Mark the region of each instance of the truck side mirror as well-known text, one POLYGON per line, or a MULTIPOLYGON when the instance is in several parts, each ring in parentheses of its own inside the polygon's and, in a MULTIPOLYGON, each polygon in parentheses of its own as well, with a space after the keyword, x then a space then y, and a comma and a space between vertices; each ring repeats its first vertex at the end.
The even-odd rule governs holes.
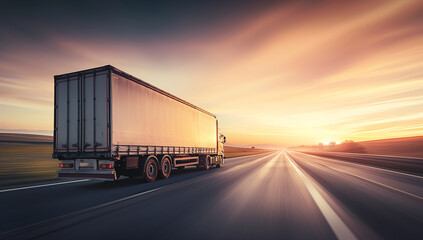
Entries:
POLYGON ((223 143, 226 143, 226 136, 224 136, 223 139, 223 143))

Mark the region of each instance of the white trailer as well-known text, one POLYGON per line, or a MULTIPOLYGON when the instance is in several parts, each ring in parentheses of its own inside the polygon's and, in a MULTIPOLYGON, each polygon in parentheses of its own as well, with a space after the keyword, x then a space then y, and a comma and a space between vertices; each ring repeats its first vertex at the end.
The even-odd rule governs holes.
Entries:
POLYGON ((148 182, 154 181, 157 177, 168 178, 172 168, 181 168, 192 165, 206 169, 214 165, 219 168, 224 162, 223 153, 223 144, 227 139, 219 132, 218 121, 214 115, 181 99, 151 85, 112 66, 108 65, 101 67, 55 76, 54 113, 54 143, 53 158, 59 159, 61 168, 58 172, 59 177, 103 178, 116 180, 122 175, 131 177, 141 175, 148 182))

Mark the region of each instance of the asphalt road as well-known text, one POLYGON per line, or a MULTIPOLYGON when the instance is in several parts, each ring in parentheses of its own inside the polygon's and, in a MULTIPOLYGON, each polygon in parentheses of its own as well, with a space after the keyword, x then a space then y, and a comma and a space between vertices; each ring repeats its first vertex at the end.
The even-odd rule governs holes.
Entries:
MULTIPOLYGON (((0 239, 190 239, 397 239, 421 239, 423 235, 423 176, 356 163, 300 153, 278 152, 228 159, 223 167, 207 171, 190 168, 173 172, 170 178, 149 184, 127 179, 116 182, 104 182, 96 180, 84 180, 80 181, 64 180, 5 187, 0 189, 0 239)), ((364 158, 357 153, 356 158, 364 158)))

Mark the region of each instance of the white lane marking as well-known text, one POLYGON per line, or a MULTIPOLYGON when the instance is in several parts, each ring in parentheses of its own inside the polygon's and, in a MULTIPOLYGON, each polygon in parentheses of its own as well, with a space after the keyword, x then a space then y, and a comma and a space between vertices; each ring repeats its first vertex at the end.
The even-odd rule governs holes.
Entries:
POLYGON ((133 198, 147 194, 153 192, 157 191, 166 187, 159 187, 154 189, 153 189, 142 192, 122 198, 109 202, 102 204, 86 209, 82 210, 83 211, 87 211, 95 209, 104 207, 115 204, 116 203, 122 202, 133 198))
MULTIPOLYGON (((92 179, 80 179, 82 180, 77 180, 73 181, 63 182, 47 184, 32 186, 24 187, 9 189, 0 190, 0 193, 5 192, 15 191, 28 189, 45 187, 50 186, 66 184, 74 183, 79 182, 89 181, 92 179)), ((259 160, 261 160, 272 155, 276 154, 277 153, 274 153, 267 155, 254 161, 239 165, 232 168, 232 169, 235 168, 245 165, 249 165, 259 160)), ((236 158, 249 157, 253 155, 249 155, 247 156, 242 156, 236 158)), ((264 152, 263 154, 265 154, 264 152)), ((234 159, 233 157, 232 159, 234 159)))
POLYGON ((363 164, 354 163, 341 160, 334 159, 326 157, 315 156, 315 155, 303 153, 302 152, 292 151, 298 154, 301 154, 316 158, 319 158, 325 160, 329 160, 346 163, 349 164, 358 166, 365 167, 378 170, 394 173, 404 175, 423 179, 423 176, 422 176, 400 172, 395 171, 382 168, 381 168, 370 166, 363 164))
POLYGON ((300 169, 296 165, 290 157, 285 152, 285 155, 295 170, 298 174, 311 195, 322 213, 327 221, 334 232, 338 239, 357 239, 355 236, 326 201, 315 188, 312 183, 300 169))
POLYGON ((45 187, 50 186, 66 184, 74 183, 79 182, 89 181, 92 179, 82 179, 80 180, 76 180, 72 181, 62 182, 47 184, 39 185, 24 187, 8 189, 0 190, 0 193, 5 192, 15 191, 28 189, 37 188, 45 187))
MULTIPOLYGON (((23 232, 27 232, 34 231, 34 229, 40 229, 44 228, 44 232, 46 231, 45 228, 48 227, 51 229, 52 224, 59 223, 60 227, 60 223, 73 217, 80 216, 88 212, 93 211, 121 202, 156 191, 161 189, 165 187, 159 187, 154 189, 153 189, 142 192, 126 197, 122 198, 109 202, 87 208, 73 212, 63 215, 42 221, 28 225, 5 232, 1 233, 1 236, 13 235, 20 234, 23 232)), ((85 221, 84 217, 82 221, 85 221)))
MULTIPOLYGON (((178 182, 165 186, 149 190, 122 198, 109 202, 96 206, 84 210, 82 211, 86 211, 107 206, 124 201, 143 195, 157 191, 165 188, 168 189, 172 187, 174 187, 185 186, 199 181, 204 180, 204 178, 202 179, 194 179, 190 181, 185 182, 187 181, 178 182)), ((281 153, 275 152, 277 153, 270 154, 261 158, 257 159, 254 161, 231 168, 226 171, 221 172, 221 173, 225 173, 231 170, 240 166, 250 165, 256 162, 277 154, 279 155, 283 153, 281 153)), ((211 175, 207 177, 211 177, 214 175, 211 175)), ((197 177, 200 178, 201 176, 197 177)))
POLYGON ((339 152, 331 152, 331 154, 341 156, 356 156, 373 157, 382 157, 397 158, 406 159, 419 160, 423 160, 423 158, 419 157, 411 157, 395 155, 385 155, 371 154, 357 153, 339 152))
POLYGON ((387 188, 397 191, 410 196, 423 200, 423 197, 413 194, 403 190, 398 189, 394 187, 392 187, 388 185, 375 181, 368 178, 351 173, 339 170, 335 168, 325 165, 324 166, 338 172, 352 176, 362 179, 387 188))

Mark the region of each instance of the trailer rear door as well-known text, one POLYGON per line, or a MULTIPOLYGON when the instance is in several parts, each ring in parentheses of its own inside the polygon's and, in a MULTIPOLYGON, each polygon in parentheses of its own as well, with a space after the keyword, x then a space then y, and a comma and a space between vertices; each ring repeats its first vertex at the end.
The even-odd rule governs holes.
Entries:
POLYGON ((105 151, 109 149, 109 140, 110 132, 109 115, 110 109, 109 102, 109 70, 82 72, 65 76, 61 76, 56 79, 55 90, 56 115, 55 130, 56 139, 55 140, 55 148, 57 152, 88 152, 105 151))
POLYGON ((94 151, 103 151, 108 149, 108 76, 108 72, 102 72, 98 73, 86 74, 83 78, 84 93, 83 94, 84 98, 83 105, 84 127, 83 132, 84 146, 83 150, 87 152, 94 151))
POLYGON ((56 80, 55 88, 56 110, 56 138, 55 140, 56 144, 55 149, 60 152, 66 151, 75 152, 79 150, 78 141, 79 143, 78 128, 78 124, 80 116, 78 112, 78 106, 79 82, 77 76, 72 76, 74 77, 69 77, 56 80))

